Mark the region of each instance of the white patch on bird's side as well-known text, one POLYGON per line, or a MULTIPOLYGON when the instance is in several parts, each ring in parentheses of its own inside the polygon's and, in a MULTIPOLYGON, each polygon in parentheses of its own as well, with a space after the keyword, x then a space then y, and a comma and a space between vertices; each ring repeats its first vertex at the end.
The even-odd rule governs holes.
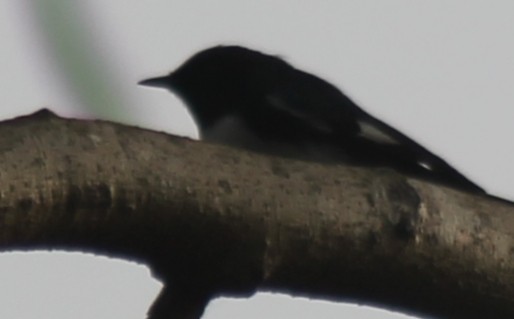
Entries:
POLYGON ((432 171, 433 169, 433 167, 430 163, 422 161, 418 161, 418 164, 422 167, 426 169, 432 171))
POLYGON ((235 115, 226 116, 219 120, 213 125, 210 127, 203 129, 201 133, 201 140, 228 145, 230 146, 247 148, 260 147, 263 143, 263 141, 247 128, 247 126, 241 118, 235 115))
POLYGON ((390 135, 384 131, 372 124, 364 121, 357 121, 360 127, 360 131, 359 135, 370 140, 383 144, 400 144, 400 142, 390 135))

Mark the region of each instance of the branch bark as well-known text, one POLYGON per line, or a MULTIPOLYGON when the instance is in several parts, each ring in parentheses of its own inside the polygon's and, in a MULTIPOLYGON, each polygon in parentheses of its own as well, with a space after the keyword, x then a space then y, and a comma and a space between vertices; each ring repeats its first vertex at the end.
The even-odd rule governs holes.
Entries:
POLYGON ((151 312, 152 318, 199 318, 208 299, 216 295, 249 295, 258 290, 268 290, 376 305, 422 316, 441 318, 514 318, 514 206, 508 202, 485 196, 471 195, 404 176, 386 169, 369 169, 346 166, 327 166, 264 156, 108 122, 61 119, 45 110, 32 115, 0 123, 0 250, 54 248, 97 252, 147 263, 166 286, 151 312))

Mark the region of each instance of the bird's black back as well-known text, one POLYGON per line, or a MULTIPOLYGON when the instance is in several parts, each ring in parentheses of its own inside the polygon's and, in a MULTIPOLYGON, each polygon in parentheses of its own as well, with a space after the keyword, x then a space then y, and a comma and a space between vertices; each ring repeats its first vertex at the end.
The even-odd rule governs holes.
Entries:
POLYGON ((366 166, 389 167, 404 173, 464 190, 483 193, 482 189, 465 177, 443 160, 400 132, 365 112, 333 85, 311 74, 295 69, 280 58, 237 46, 219 46, 199 52, 167 77, 147 80, 143 84, 164 86, 177 93, 186 103, 199 127, 200 135, 204 139, 261 152, 301 159, 335 163, 342 162, 366 166), (226 124, 226 132, 220 133, 217 127, 226 124))

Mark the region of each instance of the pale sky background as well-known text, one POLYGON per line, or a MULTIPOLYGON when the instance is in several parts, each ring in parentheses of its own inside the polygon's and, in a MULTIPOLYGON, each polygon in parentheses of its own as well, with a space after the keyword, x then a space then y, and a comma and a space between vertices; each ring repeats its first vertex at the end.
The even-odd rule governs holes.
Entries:
MULTIPOLYGON (((514 137, 514 37, 514 1, 442 0, 421 1, 411 0, 328 0, 324 1, 282 0, 243 1, 239 0, 197 1, 148 0, 144 1, 106 0, 57 1, 0 0, 0 119, 7 119, 46 107, 63 116, 85 118, 102 118, 182 135, 196 136, 194 125, 179 100, 167 92, 136 86, 139 80, 168 73, 196 51, 218 44, 239 44, 281 56, 294 65, 328 80, 343 90, 366 110, 396 127, 448 161, 491 193, 514 200, 513 178, 514 137)), ((47 252, 27 253, 0 253, 0 318, 33 319, 95 318, 100 319, 142 319, 161 286, 143 265, 78 253, 47 252)), ((271 318, 329 319, 334 318, 398 319, 407 317, 363 307, 294 298, 283 295, 259 294, 249 300, 219 300, 211 303, 203 319, 235 318, 248 319, 271 318)))

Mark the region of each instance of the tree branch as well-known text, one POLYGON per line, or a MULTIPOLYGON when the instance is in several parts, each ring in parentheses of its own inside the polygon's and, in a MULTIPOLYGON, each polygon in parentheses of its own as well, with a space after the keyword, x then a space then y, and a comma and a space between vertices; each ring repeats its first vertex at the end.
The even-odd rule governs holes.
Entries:
POLYGON ((403 176, 386 169, 369 169, 346 166, 329 166, 269 157, 107 122, 60 119, 46 110, 32 115, 0 123, 0 249, 60 248, 94 252, 146 262, 166 286, 153 308, 151 318, 199 318, 208 299, 215 295, 248 295, 258 290, 270 290, 371 304, 438 318, 514 318, 514 266, 512 259, 514 244, 514 206, 504 201, 484 196, 471 195, 403 176))

